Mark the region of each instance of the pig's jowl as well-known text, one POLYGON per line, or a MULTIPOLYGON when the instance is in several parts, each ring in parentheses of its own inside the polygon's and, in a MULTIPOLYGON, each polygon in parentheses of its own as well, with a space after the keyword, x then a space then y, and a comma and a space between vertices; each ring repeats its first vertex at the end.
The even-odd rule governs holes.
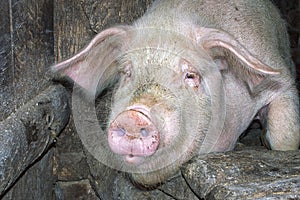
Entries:
POLYGON ((173 0, 161 0, 153 3, 152 7, 139 19, 131 25, 117 26, 102 31, 81 51, 69 59, 53 66, 53 70, 62 76, 71 78, 87 97, 73 96, 75 104, 73 102, 74 119, 78 118, 76 127, 87 149, 100 161, 115 168, 129 172, 133 181, 144 186, 155 185, 164 181, 178 171, 179 167, 196 154, 232 150, 238 138, 256 116, 265 127, 264 138, 269 148, 277 150, 293 150, 299 147, 299 135, 298 98, 294 80, 294 67, 289 54, 289 43, 284 23, 275 7, 270 2, 261 0, 246 1, 190 0, 185 1, 173 0), (113 87, 112 103, 109 107, 109 114, 104 131, 98 125, 92 126, 85 122, 96 116, 85 112, 94 106, 91 102, 108 87, 113 87), (75 98, 88 101, 83 103, 75 98), (87 104, 81 107, 80 103, 87 104), (81 117, 86 113, 87 117, 81 117))

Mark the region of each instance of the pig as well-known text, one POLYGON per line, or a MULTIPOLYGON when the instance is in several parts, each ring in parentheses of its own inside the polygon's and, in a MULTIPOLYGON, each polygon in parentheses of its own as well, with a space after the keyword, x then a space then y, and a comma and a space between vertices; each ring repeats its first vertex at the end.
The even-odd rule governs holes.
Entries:
MULTIPOLYGON (((112 155, 113 163, 117 162, 120 170, 128 172, 133 182, 145 187, 151 187, 164 182, 178 172, 181 165, 197 154, 228 151, 233 149, 239 137, 247 128, 254 118, 260 119, 264 129, 262 135, 268 148, 275 150, 295 150, 299 148, 299 109, 298 96, 295 84, 295 69, 289 51, 289 42, 285 24, 278 11, 271 2, 264 0, 185 0, 156 0, 143 16, 130 25, 118 25, 102 31, 82 50, 72 57, 51 67, 53 71, 63 77, 68 77, 91 99, 98 97, 107 88, 112 87, 112 98, 103 139, 108 149, 103 153, 112 155)), ((96 147, 97 141, 93 141, 96 147)))

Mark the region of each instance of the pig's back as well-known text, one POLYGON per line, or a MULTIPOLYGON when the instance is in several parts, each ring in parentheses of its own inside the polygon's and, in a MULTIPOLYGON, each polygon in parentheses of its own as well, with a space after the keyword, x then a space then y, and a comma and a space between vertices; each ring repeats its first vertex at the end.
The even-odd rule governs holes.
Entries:
POLYGON ((266 0, 248 0, 244 1, 238 0, 187 0, 183 1, 179 0, 160 0, 155 2, 142 19, 137 22, 137 25, 156 27, 162 29, 171 29, 180 30, 180 28, 176 27, 180 21, 191 21, 195 24, 205 27, 212 27, 224 30, 231 34, 255 56, 267 64, 277 69, 281 68, 285 65, 292 66, 289 50, 289 43, 284 21, 282 20, 278 11, 272 3, 266 0))

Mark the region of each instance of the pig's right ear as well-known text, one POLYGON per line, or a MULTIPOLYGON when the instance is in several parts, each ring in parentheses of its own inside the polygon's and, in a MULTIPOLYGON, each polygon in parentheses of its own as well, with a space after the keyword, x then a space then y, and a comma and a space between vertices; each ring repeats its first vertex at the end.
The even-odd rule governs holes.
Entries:
POLYGON ((274 69, 261 61, 253 55, 241 44, 234 38, 230 35, 224 31, 212 28, 200 27, 199 26, 196 30, 195 38, 196 36, 196 41, 202 45, 204 49, 208 50, 217 47, 221 47, 225 49, 226 49, 233 54, 242 62, 243 62, 248 69, 249 70, 262 74, 267 75, 275 75, 280 74, 280 71, 274 69))
MULTIPOLYGON (((232 36, 226 32, 222 30, 212 28, 202 27, 197 27, 195 30, 195 38, 198 44, 199 44, 206 50, 218 54, 218 51, 210 51, 215 48, 227 53, 234 57, 236 61, 242 63, 242 65, 236 65, 240 67, 238 67, 233 69, 233 71, 239 77, 247 83, 251 91, 253 92, 254 88, 260 84, 267 76, 272 75, 276 75, 280 74, 280 70, 271 67, 257 58, 257 57, 253 55, 238 41, 232 36)), ((224 53, 222 58, 218 58, 218 55, 214 55, 215 61, 222 70, 227 67, 226 58, 224 61, 224 53)))
POLYGON ((128 27, 122 26, 107 29, 103 31, 96 35, 94 39, 83 49, 72 57, 51 67, 51 69, 57 76, 62 77, 68 77, 81 87, 90 95, 97 95, 110 83, 114 81, 117 75, 118 71, 115 66, 116 59, 124 47, 126 42, 126 31, 128 27))

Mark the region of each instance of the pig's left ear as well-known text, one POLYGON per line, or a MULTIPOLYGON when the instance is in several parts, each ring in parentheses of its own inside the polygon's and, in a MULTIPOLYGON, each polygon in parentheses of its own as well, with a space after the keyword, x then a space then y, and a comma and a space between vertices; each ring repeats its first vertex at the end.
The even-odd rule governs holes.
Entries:
MULTIPOLYGON (((239 73, 248 72, 243 75, 245 76, 250 76, 250 81, 252 86, 258 85, 263 79, 264 75, 275 75, 280 74, 280 71, 272 68, 258 59, 254 56, 241 44, 229 34, 221 30, 215 29, 213 28, 197 27, 194 36, 198 44, 200 44, 204 49, 209 50, 216 47, 220 47, 225 49, 235 56, 243 63, 244 69, 234 69, 235 71, 239 71, 239 73)), ((225 63, 217 59, 220 65, 224 65, 225 63)))
POLYGON ((117 73, 114 63, 122 48, 126 40, 125 37, 126 31, 128 27, 119 26, 121 27, 116 27, 107 29, 103 31, 96 35, 94 39, 83 49, 72 57, 51 67, 53 72, 60 77, 68 77, 81 87, 90 95, 96 95, 102 91, 98 90, 103 90, 107 84, 114 81, 117 73))

